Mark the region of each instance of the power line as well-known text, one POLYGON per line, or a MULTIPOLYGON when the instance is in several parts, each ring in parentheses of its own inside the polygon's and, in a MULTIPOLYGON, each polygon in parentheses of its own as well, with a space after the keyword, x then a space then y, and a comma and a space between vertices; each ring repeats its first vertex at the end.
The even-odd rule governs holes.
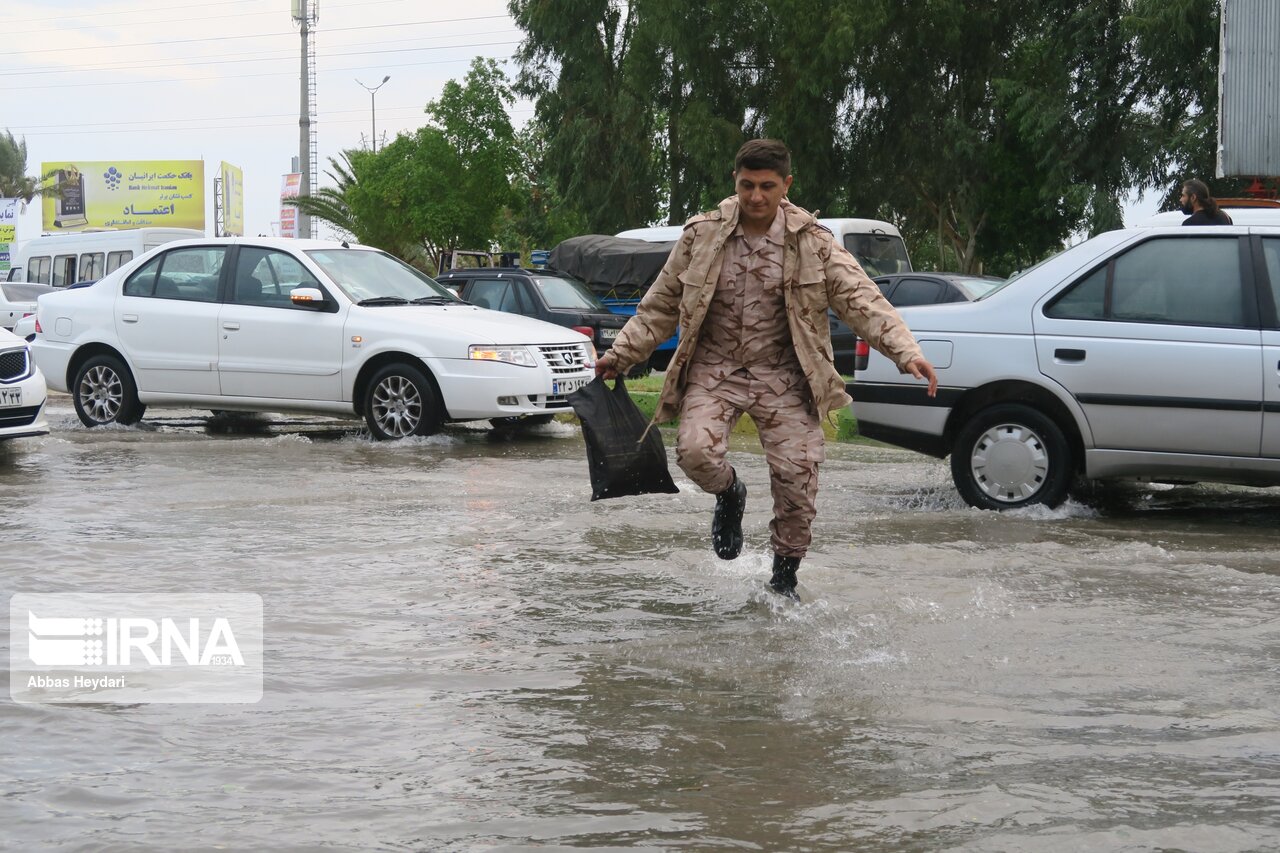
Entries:
MULTIPOLYGON (((88 127, 83 124, 75 125, 79 130, 54 130, 14 133, 18 137, 91 135, 163 132, 173 134, 191 131, 206 133, 211 130, 236 130, 270 128, 287 128, 296 127, 296 114, 278 114, 285 119, 293 119, 275 122, 236 125, 223 123, 177 127, 100 129, 100 127, 88 127)), ((363 114, 354 118, 325 120, 326 125, 358 124, 364 126, 366 119, 363 114)), ((529 114, 533 113, 533 107, 506 110, 509 116, 529 114)), ((364 114, 365 110, 355 110, 335 111, 335 114, 359 113, 364 114)), ((418 108, 393 108, 397 110, 412 109, 418 114, 422 114, 418 108)), ((403 119, 409 116, 396 116, 403 119)), ((180 121, 197 121, 193 119, 180 121)))
MULTIPOLYGON (((173 67, 174 61, 170 58, 159 58, 152 60, 143 60, 146 65, 130 65, 118 64, 61 69, 41 69, 26 71, 0 71, 0 77, 12 76, 85 73, 109 71, 152 70, 158 66, 173 67)), ((184 62, 181 67, 232 64, 251 62, 296 61, 296 49, 281 49, 271 52, 278 55, 263 54, 256 56, 249 56, 243 53, 235 53, 216 55, 196 61, 184 62), (219 57, 244 57, 225 59, 219 57)), ((377 50, 364 50, 348 52, 326 53, 325 57, 349 56, 449 49, 467 45, 449 45, 377 50)), ((506 30, 461 34, 457 37, 469 37, 504 34, 509 34, 506 30)), ((361 44, 347 44, 340 47, 361 47, 361 44)), ((363 44, 377 44, 398 43, 394 42, 369 42, 363 44)), ((413 41, 413 38, 398 41, 413 41)))
MULTIPOLYGON (((24 51, 24 55, 71 51, 110 50, 132 47, 145 47, 149 46, 187 44, 214 41, 229 41, 242 39, 267 38, 286 36, 296 36, 295 32, 277 32, 273 33, 213 37, 193 39, 155 41, 114 45, 106 45, 94 47, 84 46, 24 51)), ((496 19, 498 18, 509 19, 510 15, 499 15, 477 16, 429 21, 401 22, 384 24, 349 27, 326 28, 324 32, 328 33, 394 27, 402 28, 410 26, 429 25, 496 19)))
MULTIPOLYGON (((253 12, 239 12, 234 15, 220 15, 209 17, 194 18, 190 17, 153 20, 133 22, 117 22, 119 26, 132 28, 175 23, 191 23, 203 21, 225 20, 232 17, 243 17, 261 15, 274 15, 278 17, 282 14, 279 10, 253 12)), ((52 30, 45 28, 33 30, 6 32, 6 37, 21 35, 33 34, 53 36, 62 33, 75 30, 100 29, 117 24, 115 21, 112 25, 104 24, 91 24, 80 26, 71 26, 59 27, 52 30)))
MULTIPOLYGON (((201 4, 110 12, 75 14, 73 18, 99 17, 105 15, 119 16, 144 13, 148 14, 168 12, 191 8, 199 8, 207 10, 209 6, 232 5, 248 2, 258 2, 258 0, 229 0, 229 2, 201 4)), ((280 9, 257 12, 239 12, 234 15, 221 15, 199 18, 186 17, 171 19, 124 22, 118 22, 122 26, 133 27, 172 23, 187 23, 201 21, 223 20, 232 17, 240 17, 252 15, 282 15, 280 9)), ((18 35, 47 33, 51 35, 72 30, 98 29, 108 25, 102 24, 88 24, 77 26, 65 26, 22 31, 5 31, 6 37, 18 35)), ((366 0, 360 3, 326 4, 326 10, 348 8, 362 8, 394 2, 403 2, 407 0, 366 0)), ((39 18, 15 20, 7 23, 25 23, 37 21, 48 23, 49 18, 39 18)))
MULTIPOLYGON (((42 85, 25 85, 23 90, 75 88, 83 88, 93 86, 127 86, 166 83, 186 83, 206 81, 222 81, 247 78, 292 75, 297 75, 295 69, 291 71, 269 72, 262 72, 247 74, 181 78, 163 78, 147 80, 86 82, 42 85)), ((440 64, 452 64, 471 61, 472 57, 454 59, 391 64, 370 65, 339 68, 322 69, 321 73, 326 74, 349 71, 363 71, 372 69, 403 68, 426 66, 440 64)), ((518 42, 494 42, 452 46, 459 48, 474 48, 490 46, 509 46, 518 42)), ((507 60, 508 56, 485 57, 497 60, 507 60)))
MULTIPOLYGON (((144 120, 96 123, 94 127, 102 128, 107 127, 167 124, 175 122, 206 122, 218 127, 221 122, 269 118, 296 118, 296 112, 215 117, 211 116, 203 116, 196 118, 170 118, 154 120, 144 120)), ((62 128, 84 128, 83 121, 64 124, 38 125, 26 125, 25 128, 43 130, 52 130, 62 128)), ((362 107, 358 109, 328 111, 325 115, 335 115, 349 113, 367 114, 368 110, 362 107)), ((422 112, 423 106, 394 106, 385 108, 389 112, 411 110, 422 112)))
MULTIPOLYGON (((217 6, 234 5, 247 2, 257 2, 257 0, 225 0, 221 2, 207 2, 180 6, 143 9, 92 13, 79 13, 75 16, 79 18, 98 17, 109 15, 119 15, 158 11, 166 12, 189 8, 207 8, 211 6, 217 6)), ((36 21, 48 21, 48 15, 36 18, 24 19, 13 19, 7 23, 26 23, 36 21)))

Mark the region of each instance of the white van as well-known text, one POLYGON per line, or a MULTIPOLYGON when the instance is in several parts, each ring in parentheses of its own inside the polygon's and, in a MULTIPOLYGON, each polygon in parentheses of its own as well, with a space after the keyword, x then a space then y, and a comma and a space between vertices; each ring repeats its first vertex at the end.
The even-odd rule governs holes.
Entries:
MULTIPOLYGON (((819 218, 818 223, 831 231, 839 242, 855 257, 870 277, 913 271, 905 244, 899 230, 892 224, 879 220, 852 218, 819 218)), ((618 233, 616 237, 658 242, 670 242, 678 239, 683 230, 683 226, 660 226, 658 227, 632 229, 618 233)))
POLYGON ((124 230, 78 232, 43 236, 30 239, 19 249, 10 279, 62 287, 78 282, 98 279, 145 252, 170 241, 204 237, 203 232, 197 229, 152 227, 124 230), (22 276, 12 275, 16 271, 22 276))

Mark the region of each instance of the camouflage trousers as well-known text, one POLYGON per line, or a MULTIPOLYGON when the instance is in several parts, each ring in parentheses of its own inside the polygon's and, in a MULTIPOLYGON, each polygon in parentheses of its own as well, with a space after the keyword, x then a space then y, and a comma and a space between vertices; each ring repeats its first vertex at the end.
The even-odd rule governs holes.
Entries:
POLYGON ((807 384, 802 380, 779 395, 765 383, 739 372, 728 377, 711 390, 690 383, 682 400, 677 441, 677 464, 692 481, 708 493, 720 493, 731 486, 734 472, 726 460, 729 433, 743 413, 748 413, 756 424, 769 468, 774 517, 770 524, 772 550, 781 556, 804 557, 811 540, 811 525, 816 513, 819 463, 825 460, 824 436, 807 384))

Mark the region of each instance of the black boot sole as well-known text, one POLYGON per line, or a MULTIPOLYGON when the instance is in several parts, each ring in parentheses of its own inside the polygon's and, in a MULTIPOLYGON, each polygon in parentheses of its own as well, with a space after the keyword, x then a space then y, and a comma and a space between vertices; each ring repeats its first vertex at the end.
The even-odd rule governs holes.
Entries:
POLYGON ((740 555, 744 542, 741 525, 745 510, 746 488, 742 486, 742 499, 738 501, 736 509, 728 509, 721 518, 718 499, 717 511, 714 517, 712 526, 713 532, 712 538, 713 550, 721 560, 734 560, 740 555))

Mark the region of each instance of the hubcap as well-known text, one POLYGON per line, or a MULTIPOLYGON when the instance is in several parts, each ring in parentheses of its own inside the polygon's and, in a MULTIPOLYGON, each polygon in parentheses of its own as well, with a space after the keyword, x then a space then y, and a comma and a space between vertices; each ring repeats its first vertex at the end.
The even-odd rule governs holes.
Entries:
POLYGON ((92 368, 83 375, 78 391, 83 409, 97 422, 103 424, 113 422, 118 415, 123 402, 123 385, 120 378, 115 371, 103 364, 92 368))
POLYGON ((372 401, 373 417, 379 428, 388 435, 399 438, 414 434, 422 420, 423 412, 423 402, 417 387, 409 380, 402 376, 389 376, 378 384, 374 390, 372 401))
POLYGON ((979 488, 992 499, 1004 503, 1025 501, 1037 493, 1047 478, 1050 460, 1043 441, 1035 431, 1022 424, 1007 423, 992 426, 981 435, 973 447, 970 463, 974 479, 979 488))

